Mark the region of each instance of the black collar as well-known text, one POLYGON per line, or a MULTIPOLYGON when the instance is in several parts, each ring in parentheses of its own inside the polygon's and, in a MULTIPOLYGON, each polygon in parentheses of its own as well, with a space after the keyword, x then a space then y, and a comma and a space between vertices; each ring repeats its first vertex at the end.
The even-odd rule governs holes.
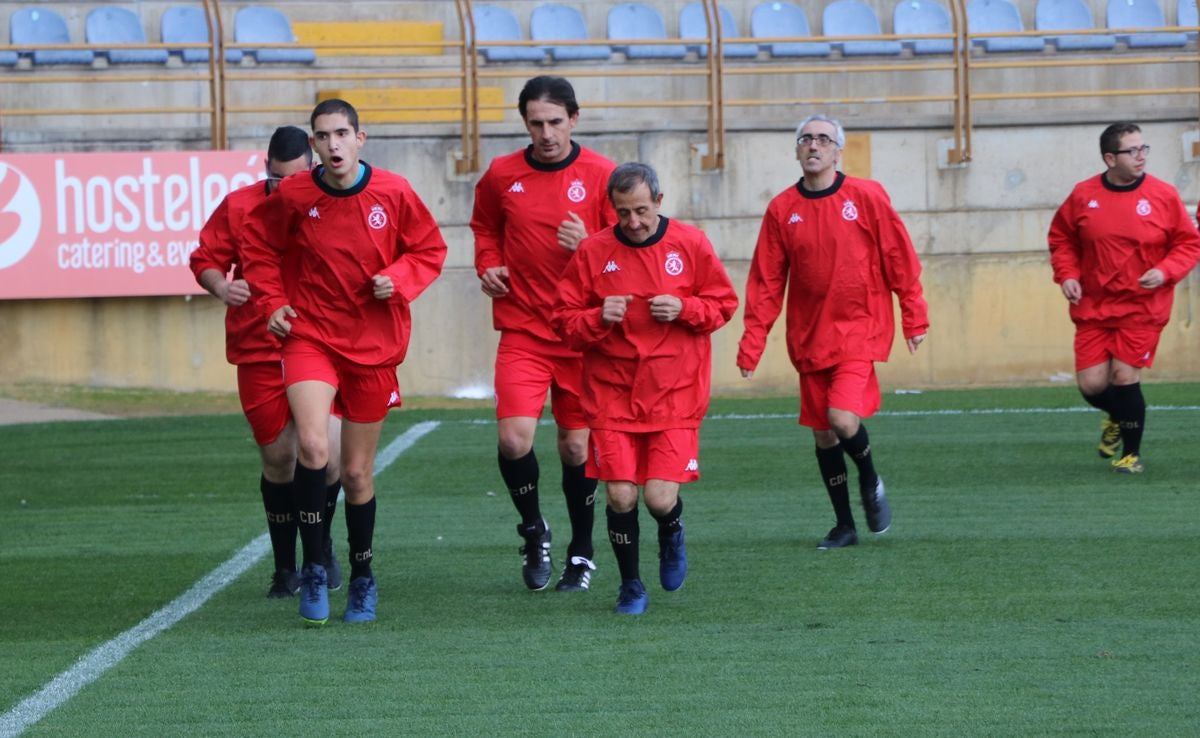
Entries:
POLYGON ((840 188, 844 182, 846 176, 843 172, 837 171, 834 183, 829 187, 825 189, 816 191, 808 190, 803 187, 803 177, 798 181, 795 186, 799 193, 804 197, 808 199, 818 199, 835 194, 840 188))
POLYGON ((321 176, 324 170, 324 166, 318 166, 312 170, 312 176, 314 181, 319 188, 327 194, 334 197, 347 197, 355 195, 363 191, 367 186, 371 178, 373 170, 369 164, 360 160, 359 163, 363 168, 362 176, 358 182, 350 188, 344 189, 337 189, 330 186, 324 182, 321 176))
POLYGON ((1133 182, 1127 185, 1117 185, 1110 182, 1107 177, 1107 172, 1100 174, 1102 185, 1107 189, 1114 192, 1129 192, 1137 189, 1144 181, 1146 176, 1145 173, 1138 178, 1133 182))
POLYGON ((613 226, 614 232, 619 242, 629 247, 636 248, 641 248, 653 246, 659 242, 664 238, 668 227, 669 219, 665 216, 659 215, 660 222, 656 232, 645 241, 641 243, 635 243, 628 239, 622 231, 619 224, 613 226))
POLYGON ((562 161, 551 163, 547 163, 537 160, 533 155, 533 145, 531 144, 524 150, 524 157, 527 164, 532 168, 539 171, 548 172, 553 172, 562 170, 570 166, 579 157, 581 150, 580 146, 577 142, 571 141, 571 152, 562 161))

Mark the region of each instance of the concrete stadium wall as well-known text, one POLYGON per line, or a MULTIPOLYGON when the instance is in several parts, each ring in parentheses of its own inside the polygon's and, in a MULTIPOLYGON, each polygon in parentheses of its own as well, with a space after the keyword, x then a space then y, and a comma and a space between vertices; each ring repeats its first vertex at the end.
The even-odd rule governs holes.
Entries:
MULTIPOLYGON (((932 322, 931 338, 914 358, 907 355, 900 341, 880 376, 886 387, 942 387, 1071 381, 1071 329, 1064 300, 1051 279, 1044 237, 1053 212, 1075 182, 1101 170, 1097 139, 1102 126, 1089 124, 977 130, 974 161, 962 168, 938 168, 939 141, 950 135, 944 130, 856 130, 850 171, 878 179, 886 186, 910 230, 925 267, 924 281, 932 322)), ((223 360, 223 307, 214 298, 204 297, 49 301, 0 301, 0 381, 160 387, 184 390, 234 388, 233 371, 223 360)), ((414 305, 414 340, 400 375, 405 394, 450 395, 489 388, 496 337, 490 326, 490 312, 472 268, 473 245, 468 226, 475 178, 449 175, 458 140, 452 137, 369 138, 363 154, 370 162, 406 174, 438 219, 451 249, 444 276, 414 305)), ((659 168, 665 194, 664 213, 705 227, 740 293, 763 211, 769 199, 798 178, 791 125, 730 133, 727 169, 722 173, 700 172, 694 149, 706 139, 697 132, 590 132, 584 119, 577 139, 617 160, 643 160, 659 168)), ((733 366, 741 315, 714 337, 714 390, 720 393, 794 391, 795 376, 785 356, 782 321, 773 331, 766 356, 752 383, 742 380, 733 366)), ((1162 379, 1200 379, 1200 331, 1192 315, 1200 304, 1200 279, 1194 273, 1177 288, 1176 306, 1150 377, 1162 379)), ((1154 146, 1148 170, 1177 186, 1191 208, 1200 196, 1200 167, 1185 160, 1183 139, 1194 128, 1190 122, 1146 124, 1146 140, 1154 146)), ((526 138, 509 134, 484 140, 484 161, 524 145, 526 138)), ((261 141, 239 140, 238 148, 259 148, 261 141)))

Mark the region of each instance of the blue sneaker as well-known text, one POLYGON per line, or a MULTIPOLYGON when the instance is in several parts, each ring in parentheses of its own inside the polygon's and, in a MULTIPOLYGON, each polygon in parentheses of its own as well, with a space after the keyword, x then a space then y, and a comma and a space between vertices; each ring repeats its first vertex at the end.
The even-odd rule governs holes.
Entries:
POLYGON ((676 591, 682 587, 688 570, 688 564, 683 524, 681 520, 678 529, 673 533, 665 537, 659 536, 660 580, 663 588, 667 591, 676 591))
POLYGON ((644 614, 648 605, 648 595, 640 579, 623 580, 619 590, 618 601, 614 611, 621 614, 636 615, 644 614))
POLYGON ((325 568, 319 564, 309 564, 302 569, 299 608, 299 614, 306 623, 312 625, 322 625, 328 620, 329 612, 327 577, 325 568))
POLYGON ((347 607, 343 618, 344 622, 373 622, 376 618, 377 592, 376 580, 372 577, 358 577, 352 580, 349 585, 347 607))

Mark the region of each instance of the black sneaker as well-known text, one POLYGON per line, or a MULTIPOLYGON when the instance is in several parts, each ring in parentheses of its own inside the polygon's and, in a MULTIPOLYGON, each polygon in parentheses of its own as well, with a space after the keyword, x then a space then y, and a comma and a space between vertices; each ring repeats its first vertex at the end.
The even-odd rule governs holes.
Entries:
POLYGON ((336 591, 340 589, 342 585, 342 571, 333 549, 333 544, 331 536, 326 536, 323 546, 323 555, 327 578, 328 591, 336 591))
POLYGON ((276 570, 273 574, 271 580, 271 584, 266 596, 269 598, 289 598, 295 595, 300 589, 300 578, 298 573, 293 570, 276 570))
POLYGON ((555 587, 556 591, 573 592, 585 592, 589 590, 592 573, 596 568, 594 564, 590 559, 580 556, 572 556, 565 566, 555 587))
POLYGON ((856 530, 851 527, 835 526, 817 546, 818 550, 826 550, 840 548, 858 544, 856 530))
POLYGON ((886 532, 890 526, 892 517, 889 503, 886 497, 884 484, 881 477, 877 477, 877 482, 873 489, 868 491, 861 491, 861 496, 869 530, 874 533, 879 534, 886 532))
POLYGON ((550 553, 551 543, 551 532, 549 527, 543 520, 538 523, 530 526, 518 524, 517 528, 518 534, 525 538, 526 544, 519 551, 522 557, 522 572, 525 585, 532 590, 541 590, 547 587, 550 579, 552 566, 550 553))

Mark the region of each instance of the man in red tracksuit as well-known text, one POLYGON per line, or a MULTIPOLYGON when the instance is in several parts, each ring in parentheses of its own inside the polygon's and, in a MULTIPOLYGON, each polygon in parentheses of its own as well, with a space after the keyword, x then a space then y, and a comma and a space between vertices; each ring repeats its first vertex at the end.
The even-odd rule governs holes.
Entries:
POLYGON ((1074 347, 1078 386, 1085 401, 1106 413, 1098 449, 1101 458, 1111 458, 1114 471, 1139 474, 1144 468, 1140 450, 1147 407, 1140 386, 1140 371, 1152 365, 1159 337, 1170 316, 1174 286, 1188 274, 1200 256, 1200 235, 1174 187, 1144 172, 1149 149, 1136 123, 1115 123, 1100 135, 1100 149, 1107 171, 1078 183, 1053 217, 1048 237, 1054 279, 1070 304, 1069 314, 1076 327, 1074 347))
POLYGON ((919 278, 921 267, 905 228, 879 183, 848 176, 836 170, 846 138, 839 122, 819 115, 807 118, 797 129, 797 156, 804 174, 798 183, 774 197, 764 215, 746 287, 743 333, 736 362, 744 377, 751 377, 764 351, 767 335, 782 309, 785 290, 787 294, 787 343, 789 356, 800 377, 800 423, 813 429, 819 468, 835 513, 837 523, 817 546, 823 550, 857 544, 857 532, 849 501, 847 469, 843 453, 848 453, 859 471, 859 489, 870 531, 882 534, 891 524, 891 512, 882 480, 875 470, 867 431, 861 420, 878 410, 881 397, 873 363, 888 360, 894 336, 893 293, 899 298, 903 331, 910 354, 924 341, 928 328, 927 308, 919 278))
POLYGON ((448 249, 430 212, 403 177, 359 162, 358 153, 367 136, 359 129, 357 111, 347 102, 334 99, 321 102, 311 114, 312 143, 322 162, 314 172, 281 181, 277 195, 263 202, 250 214, 244 251, 248 281, 262 293, 270 331, 283 340, 284 379, 299 438, 299 453, 294 477, 304 564, 301 574, 300 616, 309 623, 323 624, 329 617, 327 574, 320 557, 325 467, 328 462, 328 420, 335 395, 343 414, 341 471, 346 494, 345 515, 351 559, 351 578, 344 621, 374 621, 378 589, 371 569, 375 508, 373 464, 382 425, 389 408, 401 404, 395 369, 405 356, 410 334, 410 303, 439 276, 448 249), (297 259, 294 276, 280 268, 286 259, 297 259))
POLYGON ((476 264, 482 291, 492 299, 493 325, 501 334, 495 365, 500 472, 521 519, 516 530, 526 543, 521 549, 523 578, 528 589, 545 589, 551 576, 551 531, 541 513, 538 490, 540 471, 532 443, 549 390, 553 415, 558 426, 558 449, 562 467, 562 485, 572 531, 565 564, 555 588, 560 591, 587 591, 594 568, 592 536, 596 481, 585 475, 588 429, 579 404, 580 355, 566 346, 548 323, 559 277, 582 238, 616 222, 604 191, 614 163, 570 140, 580 112, 572 85, 562 77, 540 76, 527 81, 517 103, 532 144, 514 153, 496 158, 476 186, 471 228, 475 236, 476 264))
MULTIPOLYGON (((294 126, 282 126, 273 133, 267 152, 265 181, 233 191, 218 205, 199 235, 200 246, 190 256, 190 266, 199 284, 228 306, 225 323, 227 360, 237 367, 239 399, 263 459, 260 486, 274 558, 275 569, 267 597, 281 598, 293 596, 300 589, 295 557, 297 522, 291 484, 296 458, 296 432, 288 406, 284 384, 279 340, 264 329, 267 316, 257 295, 244 278, 241 255, 242 231, 248 213, 272 193, 283 177, 311 169, 312 153, 307 133, 294 126)), ((340 489, 336 459, 340 433, 339 421, 333 417, 329 437, 332 460, 326 475, 327 486, 323 564, 328 572, 330 589, 340 589, 341 572, 333 550, 330 529, 340 489)))
POLYGON ((562 276, 552 321, 569 346, 583 352, 582 404, 591 432, 591 451, 587 462, 591 475, 606 482, 608 530, 622 580, 615 611, 626 614, 643 614, 649 599, 639 575, 638 485, 644 485, 644 503, 658 524, 661 586, 669 592, 680 588, 688 571, 679 485, 699 478, 698 430, 709 404, 711 365, 711 333, 725 324, 737 308, 737 297, 721 263, 702 230, 659 215, 662 198, 655 170, 644 164, 628 163, 615 168, 606 189, 619 223, 584 240, 562 276))

